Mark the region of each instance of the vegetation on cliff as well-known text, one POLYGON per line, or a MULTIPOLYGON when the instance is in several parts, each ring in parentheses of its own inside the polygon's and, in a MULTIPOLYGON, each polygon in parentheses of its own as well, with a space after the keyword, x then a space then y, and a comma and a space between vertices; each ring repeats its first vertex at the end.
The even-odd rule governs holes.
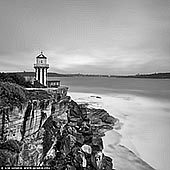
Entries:
POLYGON ((0 106, 4 106, 2 107, 9 106, 11 107, 15 106, 19 106, 20 108, 21 104, 22 104, 26 102, 27 100, 26 94, 26 90, 22 87, 16 84, 8 82, 0 82, 0 106))
POLYGON ((40 100, 49 99, 53 96, 47 92, 43 90, 28 90, 30 91, 26 91, 26 93, 27 99, 32 100, 40 100))
POLYGON ((25 80, 25 79, 22 75, 15 73, 0 73, 0 82, 7 82, 14 83, 27 88, 32 87, 34 86, 32 85, 31 82, 25 80))
POLYGON ((0 106, 7 107, 5 106, 13 107, 17 106, 19 107, 23 104, 29 100, 40 100, 49 99, 51 98, 51 94, 47 93, 48 92, 41 90, 37 91, 31 90, 33 91, 28 91, 23 87, 15 83, 5 82, 1 82, 0 80, 0 106))

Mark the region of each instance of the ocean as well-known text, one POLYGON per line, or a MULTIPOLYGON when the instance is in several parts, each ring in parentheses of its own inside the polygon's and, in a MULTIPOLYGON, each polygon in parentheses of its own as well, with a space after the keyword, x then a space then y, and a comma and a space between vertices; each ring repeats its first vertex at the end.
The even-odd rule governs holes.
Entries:
MULTIPOLYGON (((91 77, 60 77, 61 84, 69 87, 69 93, 74 100, 79 101, 85 101, 100 105, 105 109, 112 115, 118 118, 123 124, 122 129, 117 132, 122 136, 120 144, 125 146, 131 150, 154 168, 158 170, 169 170, 170 168, 170 110, 170 80, 158 79, 149 79, 117 78, 91 77), (93 98, 94 95, 100 96, 102 98, 93 98)), ((105 151, 112 156, 107 145, 105 151)))
POLYGON ((69 86, 69 91, 72 92, 77 92, 92 93, 103 94, 120 93, 135 94, 147 96, 154 97, 169 99, 170 99, 170 80, 168 79, 151 79, 121 78, 117 78, 97 77, 60 77, 59 80, 61 80, 61 85, 64 85, 69 86))

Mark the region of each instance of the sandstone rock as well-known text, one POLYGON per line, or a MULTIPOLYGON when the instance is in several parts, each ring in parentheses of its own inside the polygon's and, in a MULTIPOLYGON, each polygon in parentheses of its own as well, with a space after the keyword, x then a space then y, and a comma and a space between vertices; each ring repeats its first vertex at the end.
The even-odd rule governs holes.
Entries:
POLYGON ((112 159, 109 157, 104 155, 103 157, 102 164, 102 169, 107 170, 112 170, 113 164, 112 163, 112 159))
POLYGON ((15 142, 11 142, 3 143, 3 148, 9 148, 5 152, 1 154, 1 148, 0 151, 0 164, 4 165, 8 164, 12 165, 31 166, 29 165, 36 166, 41 165, 46 166, 50 166, 54 169, 59 169, 64 170, 68 169, 75 170, 95 170, 100 169, 104 159, 101 156, 103 148, 103 143, 101 137, 104 133, 104 130, 108 130, 113 124, 114 118, 110 117, 108 113, 104 110, 100 109, 89 109, 85 106, 80 106, 75 102, 66 97, 62 96, 58 96, 57 98, 52 101, 48 100, 35 101, 30 101, 25 112, 24 120, 22 130, 22 147, 15 142), (37 129, 32 135, 34 124, 37 123, 34 119, 37 115, 38 112, 40 116, 37 129), (18 155, 19 159, 16 159, 18 155), (5 158, 1 157, 5 156, 5 158), (49 111, 51 114, 50 116, 49 111), (18 147, 17 149, 16 144, 18 147), (8 160, 7 155, 9 158, 8 160))
POLYGON ((104 147, 103 148, 103 143, 102 138, 98 137, 93 137, 92 142, 92 146, 98 146, 100 151, 102 151, 104 147))
POLYGON ((91 146, 85 144, 80 148, 84 151, 82 152, 85 152, 89 154, 93 153, 92 152, 92 150, 91 146))

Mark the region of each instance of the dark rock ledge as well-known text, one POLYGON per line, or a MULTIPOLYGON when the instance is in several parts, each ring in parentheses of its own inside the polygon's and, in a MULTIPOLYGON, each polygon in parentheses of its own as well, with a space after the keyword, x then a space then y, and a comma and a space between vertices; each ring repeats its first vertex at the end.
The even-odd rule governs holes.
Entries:
POLYGON ((101 137, 104 136, 104 132, 113 128, 113 127, 118 120, 108 114, 105 110, 101 109, 90 109, 83 105, 79 105, 73 100, 69 102, 69 108, 67 114, 67 123, 63 121, 63 119, 58 116, 55 120, 51 115, 47 120, 43 126, 44 131, 43 136, 43 156, 44 154, 42 165, 47 165, 53 167, 53 169, 63 170, 67 169, 74 170, 82 170, 80 169, 89 170, 99 170, 103 169, 108 170, 112 170, 113 165, 110 157, 106 156, 102 153, 103 147, 103 142, 101 137))

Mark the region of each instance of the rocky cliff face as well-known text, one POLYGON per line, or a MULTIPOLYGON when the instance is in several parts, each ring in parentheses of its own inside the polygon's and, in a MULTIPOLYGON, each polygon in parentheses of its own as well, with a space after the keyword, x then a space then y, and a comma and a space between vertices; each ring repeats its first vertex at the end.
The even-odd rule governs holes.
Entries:
POLYGON ((68 97, 65 89, 60 89, 60 92, 56 91, 50 92, 50 97, 47 95, 45 99, 35 91, 30 96, 31 100, 25 103, 23 108, 15 107, 15 115, 14 112, 14 108, 11 109, 7 107, 1 107, 1 123, 0 128, 1 132, 0 153, 0 166, 8 166, 6 165, 15 166, 50 166, 54 169, 58 169, 63 170, 67 169, 76 170, 83 169, 96 170, 105 169, 112 170, 112 159, 106 156, 102 153, 103 147, 102 137, 105 131, 113 128, 117 120, 109 115, 106 111, 98 109, 89 109, 84 105, 79 105, 68 97), (5 127, 8 127, 8 131, 5 132, 5 127), (15 118, 20 115, 18 119, 15 118))
MULTIPOLYGON (((89 108, 87 104, 81 104, 79 105, 68 96, 67 93, 68 88, 48 89, 44 90, 34 89, 27 91, 19 86, 11 83, 0 83, 0 166, 49 166, 53 169, 60 170, 103 170, 101 169, 112 170, 113 164, 111 158, 103 154, 103 150, 104 148, 102 138, 105 134, 105 132, 114 128, 119 130, 119 120, 111 116, 104 109, 99 109, 89 108)), ((134 170, 154 170, 149 165, 125 147, 118 144, 114 146, 110 145, 110 152, 112 152, 115 164, 116 170, 123 170, 127 169, 134 170)))
POLYGON ((66 118, 65 116, 61 117, 59 116, 53 117, 54 112, 45 123, 42 128, 44 129, 43 138, 43 160, 42 165, 47 165, 52 167, 55 169, 74 169, 72 170, 81 169, 93 170, 98 169, 108 169, 112 170, 112 159, 106 156, 102 153, 103 147, 102 137, 105 130, 112 129, 116 121, 116 119, 108 115, 106 111, 102 110, 96 110, 96 111, 88 109, 82 105, 79 106, 77 103, 72 100, 68 103, 68 108, 66 118))

